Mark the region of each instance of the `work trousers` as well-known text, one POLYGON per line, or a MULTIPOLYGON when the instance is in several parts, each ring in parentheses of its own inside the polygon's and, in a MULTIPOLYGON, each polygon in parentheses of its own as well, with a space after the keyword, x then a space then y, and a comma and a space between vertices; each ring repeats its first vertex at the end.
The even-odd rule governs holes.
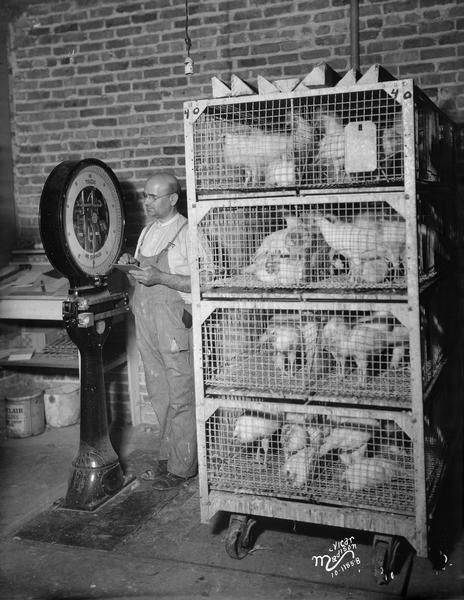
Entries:
POLYGON ((186 328, 182 320, 185 304, 180 295, 173 290, 157 285, 149 287, 137 284, 134 296, 133 309, 136 325, 137 342, 143 363, 148 396, 160 426, 160 459, 167 459, 168 471, 180 477, 191 477, 197 473, 197 455, 192 344, 191 330, 186 328))

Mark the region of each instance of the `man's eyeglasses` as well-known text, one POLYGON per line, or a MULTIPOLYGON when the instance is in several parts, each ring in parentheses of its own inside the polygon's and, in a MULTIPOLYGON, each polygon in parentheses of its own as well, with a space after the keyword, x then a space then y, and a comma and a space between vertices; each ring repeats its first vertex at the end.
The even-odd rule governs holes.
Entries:
POLYGON ((148 202, 153 203, 158 199, 164 198, 169 196, 172 194, 170 193, 159 195, 157 196, 153 194, 148 194, 145 192, 143 192, 142 196, 144 200, 148 202))

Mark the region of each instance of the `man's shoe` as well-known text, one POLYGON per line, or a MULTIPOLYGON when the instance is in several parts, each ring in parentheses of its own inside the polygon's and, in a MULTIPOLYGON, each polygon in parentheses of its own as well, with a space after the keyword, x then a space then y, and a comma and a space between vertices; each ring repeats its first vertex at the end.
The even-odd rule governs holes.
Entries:
POLYGON ((187 479, 182 477, 177 476, 169 472, 156 477, 152 486, 154 490, 163 491, 167 491, 178 487, 187 481, 187 479))
POLYGON ((148 469, 143 472, 140 477, 146 481, 153 481, 157 479, 161 475, 167 474, 167 460, 160 459, 157 463, 152 469, 148 469))

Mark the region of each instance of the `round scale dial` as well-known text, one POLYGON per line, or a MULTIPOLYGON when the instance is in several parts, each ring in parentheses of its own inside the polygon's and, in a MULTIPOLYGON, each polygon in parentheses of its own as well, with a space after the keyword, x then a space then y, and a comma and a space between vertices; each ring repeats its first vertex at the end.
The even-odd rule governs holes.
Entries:
POLYGON ((75 285, 95 284, 110 271, 121 250, 124 237, 124 216, 121 191, 117 178, 106 164, 96 159, 85 159, 80 161, 66 161, 58 165, 48 177, 42 193, 40 209, 40 229, 44 248, 52 264, 75 285))
POLYGON ((85 167, 77 173, 66 193, 64 208, 64 219, 65 233, 69 246, 69 251, 82 270, 89 275, 102 275, 109 271, 113 262, 118 258, 118 243, 122 233, 123 220, 121 206, 118 193, 112 181, 105 170, 96 164, 85 167))

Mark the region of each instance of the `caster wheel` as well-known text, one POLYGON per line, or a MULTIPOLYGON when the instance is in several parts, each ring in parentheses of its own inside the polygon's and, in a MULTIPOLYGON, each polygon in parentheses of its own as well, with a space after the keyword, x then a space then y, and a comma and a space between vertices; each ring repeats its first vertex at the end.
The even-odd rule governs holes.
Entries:
POLYGON ((377 541, 374 546, 372 557, 372 565, 374 577, 377 584, 382 585, 388 584, 391 579, 387 564, 388 562, 388 543, 381 541, 377 541))
POLYGON ((431 550, 429 556, 430 560, 432 563, 434 570, 438 571, 439 570, 445 570, 447 564, 449 559, 447 555, 441 549, 437 548, 431 550))
POLYGON ((252 547, 251 530, 256 523, 256 521, 243 515, 239 515, 231 514, 229 522, 229 527, 225 543, 225 548, 227 553, 231 558, 238 559, 243 559, 248 554, 252 547))

